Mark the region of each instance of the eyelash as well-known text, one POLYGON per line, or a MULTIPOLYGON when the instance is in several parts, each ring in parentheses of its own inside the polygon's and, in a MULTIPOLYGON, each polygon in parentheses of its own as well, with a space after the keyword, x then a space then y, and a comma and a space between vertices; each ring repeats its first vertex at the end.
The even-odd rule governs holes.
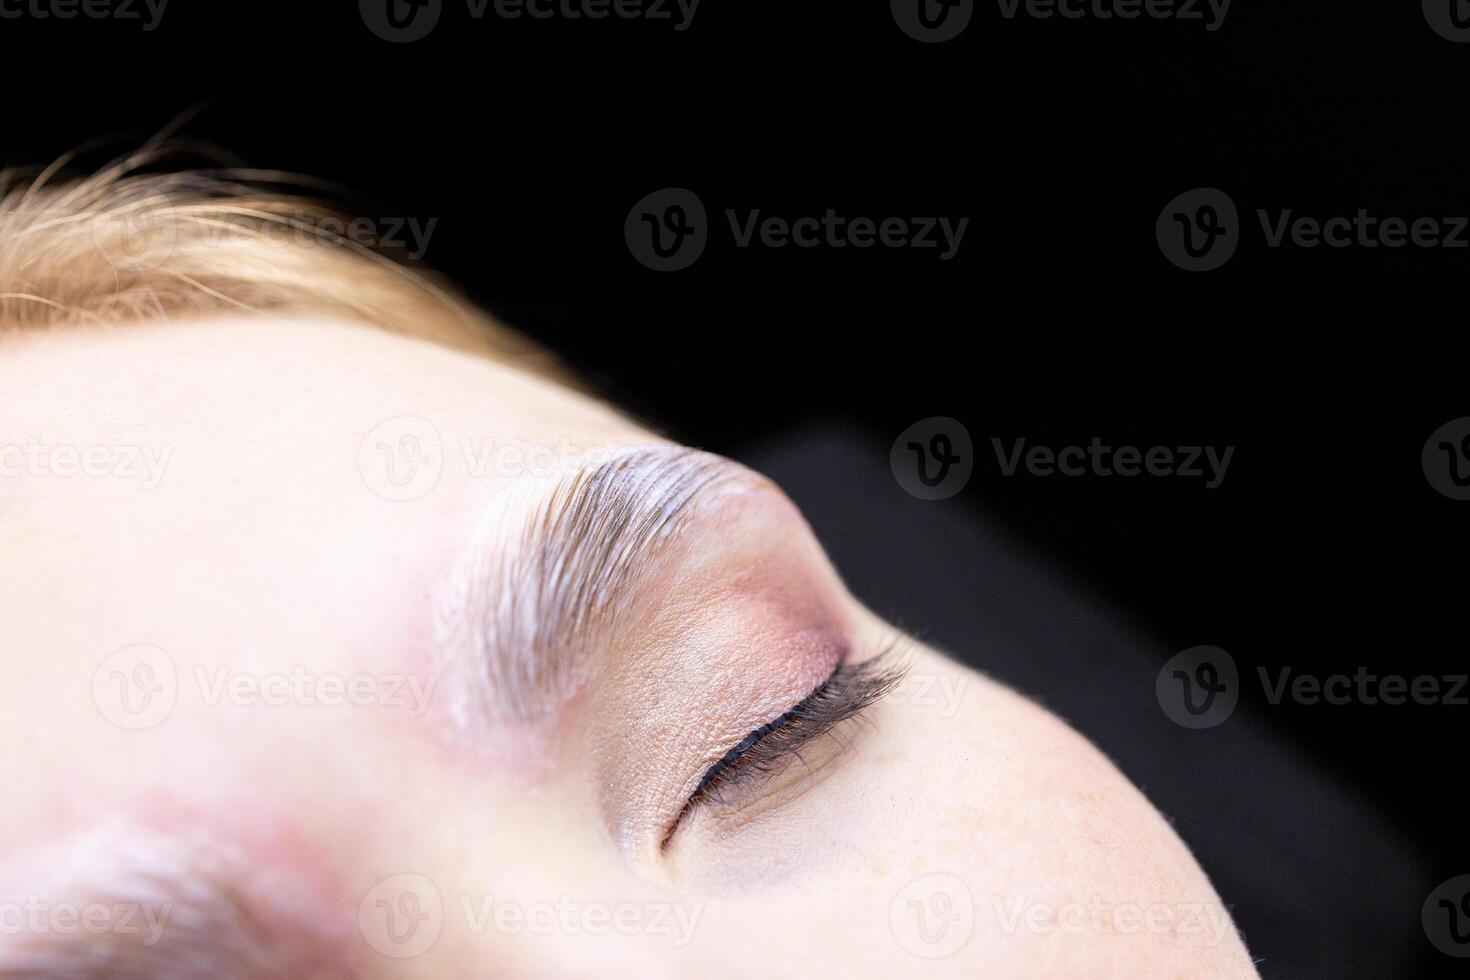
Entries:
POLYGON ((861 663, 841 663, 823 683, 794 707, 772 721, 758 727, 709 767, 662 842, 666 845, 692 809, 707 802, 723 803, 722 791, 772 774, 793 756, 804 762, 799 750, 843 723, 859 716, 896 687, 908 669, 894 654, 895 645, 890 645, 861 663))

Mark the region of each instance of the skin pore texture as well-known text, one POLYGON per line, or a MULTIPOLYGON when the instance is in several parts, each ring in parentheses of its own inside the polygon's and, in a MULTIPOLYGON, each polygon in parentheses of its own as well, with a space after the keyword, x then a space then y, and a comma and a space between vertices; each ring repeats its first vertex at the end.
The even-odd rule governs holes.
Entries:
POLYGON ((0 447, 20 447, 0 459, 0 781, 0 977, 582 977, 586 976, 1255 977, 1227 909, 1168 822, 1086 741, 1031 702, 898 633, 849 596, 795 507, 764 477, 663 440, 589 397, 482 357, 331 320, 237 317, 0 336, 0 447), (768 772, 729 780, 716 799, 688 799, 728 750, 817 690, 840 664, 859 664, 886 649, 908 673, 892 692, 768 772), (146 449, 164 463, 154 482, 124 462, 146 449), (153 913, 154 930, 122 928, 122 907, 153 913), (163 700, 139 712, 133 681, 163 700), (66 912, 98 908, 92 932, 66 912))

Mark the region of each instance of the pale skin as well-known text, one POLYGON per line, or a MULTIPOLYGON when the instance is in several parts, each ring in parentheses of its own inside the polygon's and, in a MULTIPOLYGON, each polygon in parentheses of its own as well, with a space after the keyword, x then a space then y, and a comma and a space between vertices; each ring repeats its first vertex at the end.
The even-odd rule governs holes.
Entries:
POLYGON ((0 341, 0 444, 47 446, 0 477, 0 781, 0 870, 83 839, 111 820, 162 835, 201 834, 237 856, 225 869, 251 904, 318 937, 334 970, 364 977, 575 976, 1255 977, 1256 972, 1209 880, 1160 814, 1092 745, 1033 703, 923 645, 902 643, 910 678, 891 696, 802 752, 805 759, 678 816, 684 797, 711 760, 798 701, 827 671, 819 636, 836 635, 853 661, 883 647, 895 634, 848 594, 794 507, 759 477, 691 522, 628 607, 617 635, 587 653, 591 667, 568 700, 537 722, 464 723, 436 643, 435 609, 465 550, 487 522, 524 520, 548 476, 509 457, 483 465, 497 447, 545 447, 548 459, 665 442, 597 401, 503 364, 349 324, 240 318, 100 330, 48 330, 0 341), (140 644, 167 653, 178 689, 166 718, 132 730, 97 695, 93 680, 110 655, 140 644), (427 420, 442 443, 438 479, 411 500, 377 471, 370 432, 403 416, 427 420), (405 912, 427 906, 397 903, 404 874, 430 883, 440 902, 431 946, 384 947, 374 895, 405 912), (122 465, 118 446, 168 450, 161 477, 151 486, 122 465), (57 473, 56 446, 98 447, 91 473, 57 473), (345 702, 322 678, 360 679, 363 697, 345 702), (554 922, 527 926, 518 915, 561 903, 554 922))

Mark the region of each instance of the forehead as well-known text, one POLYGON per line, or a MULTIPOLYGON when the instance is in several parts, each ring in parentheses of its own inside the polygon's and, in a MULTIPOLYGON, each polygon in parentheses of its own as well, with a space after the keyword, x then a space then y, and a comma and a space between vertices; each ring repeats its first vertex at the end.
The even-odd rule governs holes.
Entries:
MULTIPOLYGON (((484 429, 509 442, 556 443, 567 437, 589 442, 618 440, 638 431, 604 405, 510 365, 422 341, 341 322, 261 317, 125 325, 104 329, 74 327, 0 335, 0 402, 9 425, 27 424, 47 432, 105 436, 123 428, 185 441, 200 432, 243 440, 273 436, 275 426, 312 422, 316 439, 299 432, 291 442, 307 454, 332 449, 327 440, 362 432, 385 420, 383 413, 423 414, 457 429, 484 429)), ((277 455, 286 456, 290 447, 279 445, 277 455)))
POLYGON ((407 675, 427 658, 432 604, 426 598, 490 501, 531 476, 577 465, 588 449, 650 438, 609 409, 509 366, 352 325, 245 319, 45 333, 0 341, 0 619, 7 633, 0 696, 0 776, 37 786, 37 774, 60 766, 71 778, 56 794, 25 793, 3 817, 10 842, 62 828, 69 808, 133 795, 160 769, 206 798, 221 771, 309 786, 321 773, 285 762, 259 772, 265 759, 300 759, 300 746, 340 741, 342 725, 361 725, 363 739, 386 738, 378 712, 262 711, 231 703, 269 699, 268 681, 300 703, 297 685, 306 683, 320 702, 383 698, 393 677, 400 686, 387 713, 415 707, 407 675), (162 682, 170 670, 180 688, 166 722, 139 728, 120 695, 162 682), (216 734, 205 748, 175 735, 196 723, 216 734), (29 738, 43 722, 47 739, 29 738))
POLYGON ((106 331, 72 329, 0 338, 0 490, 13 523, 22 516, 42 521, 59 509, 100 525, 149 520, 152 533, 200 510, 195 529, 224 534, 264 512, 272 518, 278 547, 306 520, 318 536, 367 523, 419 530, 459 506, 475 507, 525 477, 575 465, 583 454, 612 443, 649 438, 602 404, 506 364, 342 323, 248 319, 121 327, 106 331))

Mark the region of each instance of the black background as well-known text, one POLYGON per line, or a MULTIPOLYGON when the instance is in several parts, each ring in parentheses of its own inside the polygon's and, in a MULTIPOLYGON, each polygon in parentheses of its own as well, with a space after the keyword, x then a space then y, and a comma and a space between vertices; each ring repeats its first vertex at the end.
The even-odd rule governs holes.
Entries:
MULTIPOLYGON (((1217 32, 1201 21, 1002 18, 995 2, 978 3, 967 31, 945 44, 919 44, 897 29, 886 1, 848 4, 704 0, 688 31, 651 21, 475 20, 454 0, 426 40, 390 45, 367 31, 355 3, 171 2, 155 32, 124 21, 0 20, 0 152, 5 163, 41 163, 94 136, 135 144, 202 99, 206 109, 186 129, 255 165, 323 176, 360 192, 362 214, 438 218, 426 257, 499 315, 557 349, 623 403, 689 442, 728 453, 811 419, 838 419, 869 430, 883 448, 908 424, 934 414, 961 419, 976 441, 977 474, 955 506, 988 509, 1182 648, 1205 642, 1231 650, 1244 673, 1290 663, 1297 672, 1464 673, 1469 506, 1437 495, 1421 473, 1419 450, 1438 425, 1470 413, 1461 304, 1470 250, 1267 247, 1254 212, 1431 217, 1465 215, 1470 49, 1433 34, 1417 5, 1237 0, 1217 32), (989 450, 991 437, 1063 446, 1096 436, 1111 444, 1236 446, 1228 477, 1215 491, 1184 479, 1001 478, 989 450), (736 248, 722 221, 725 207, 771 215, 962 216, 971 219, 958 256, 940 262, 935 250, 736 248), (637 199, 667 185, 694 189, 716 222, 709 247, 691 269, 660 275, 634 262, 623 241, 623 220, 637 199), (1153 235, 1156 216, 1173 196, 1200 185, 1225 189, 1240 210, 1244 241, 1223 269, 1191 275, 1166 262, 1153 235)), ((1268 705, 1249 683, 1243 694, 1284 738, 1298 740, 1424 848, 1437 880, 1468 871, 1461 793, 1465 707, 1268 705)))

